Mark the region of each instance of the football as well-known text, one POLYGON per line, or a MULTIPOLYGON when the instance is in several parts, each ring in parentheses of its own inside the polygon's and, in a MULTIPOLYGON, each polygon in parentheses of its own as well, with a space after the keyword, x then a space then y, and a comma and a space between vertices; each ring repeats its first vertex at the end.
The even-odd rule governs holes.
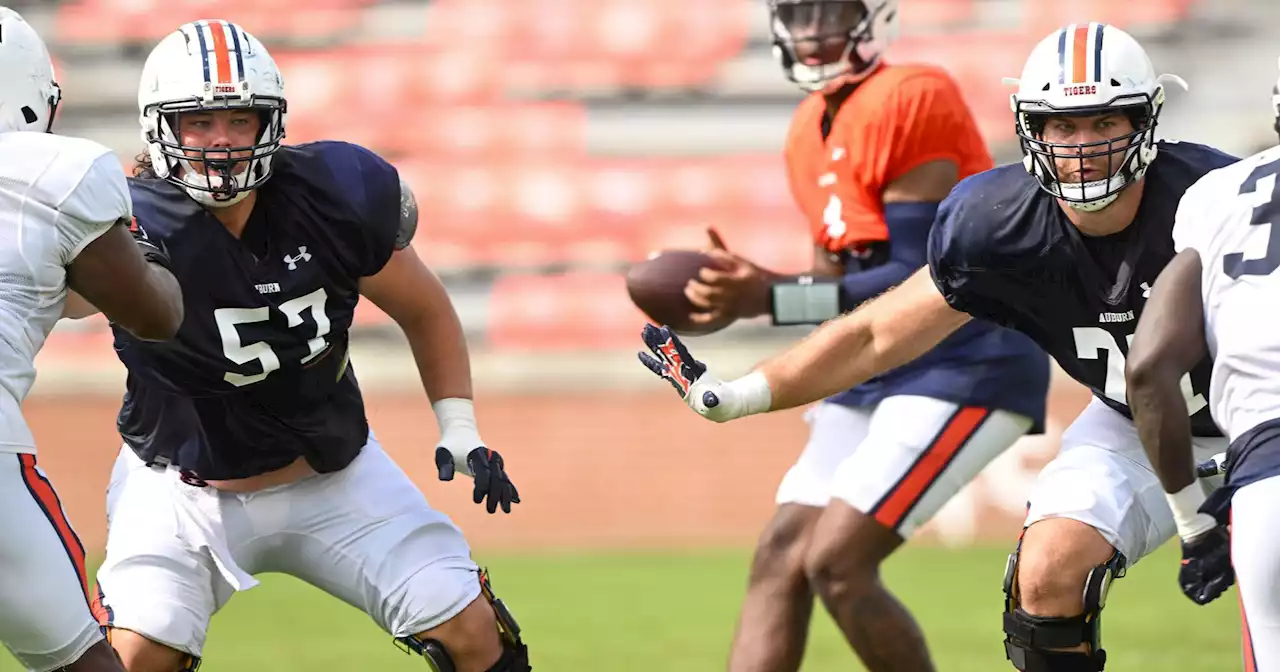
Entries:
POLYGON ((734 320, 730 318, 714 324, 698 325, 688 321, 689 314, 698 310, 684 295, 684 288, 688 281, 696 278, 703 267, 721 268, 720 264, 711 257, 698 251, 682 250, 671 250, 658 253, 642 262, 632 265, 626 277, 627 290, 633 303, 656 325, 665 325, 682 334, 708 334, 723 328, 734 320))

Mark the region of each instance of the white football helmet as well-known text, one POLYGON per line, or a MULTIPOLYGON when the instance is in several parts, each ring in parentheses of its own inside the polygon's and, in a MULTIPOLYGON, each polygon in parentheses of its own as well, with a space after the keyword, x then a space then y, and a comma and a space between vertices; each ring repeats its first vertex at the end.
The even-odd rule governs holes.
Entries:
POLYGON ((34 29, 16 12, 6 7, 0 7, 0 132, 17 131, 50 132, 62 91, 55 80, 53 65, 46 46, 34 29))
POLYGON ((807 91, 818 91, 835 77, 848 76, 851 83, 859 81, 869 75, 879 63, 885 51, 898 35, 898 0, 769 0, 771 27, 773 38, 773 52, 788 78, 807 91), (806 55, 821 62, 807 65, 806 55))
POLYGON ((185 189, 194 200, 209 207, 225 207, 243 200, 254 189, 266 182, 272 174, 272 155, 279 150, 284 137, 287 108, 281 72, 263 45, 239 26, 225 20, 201 20, 186 24, 160 41, 144 64, 138 95, 142 136, 157 176, 185 189), (258 109, 262 121, 260 137, 252 146, 211 148, 184 146, 176 135, 178 115, 185 112, 224 110, 229 109, 258 109), (221 158, 229 152, 250 153, 249 158, 232 160, 221 158), (203 164, 205 171, 197 171, 193 164, 203 164), (217 153, 220 158, 208 159, 210 153, 217 153))
POLYGON ((1173 81, 1186 89, 1186 83, 1176 75, 1156 75, 1147 53, 1132 36, 1113 26, 1097 23, 1067 25, 1045 38, 1032 50, 1019 80, 1005 80, 1018 85, 1018 91, 1010 97, 1027 170, 1036 178, 1042 188, 1073 208, 1084 211, 1097 211, 1112 203, 1123 189, 1141 179, 1157 154, 1155 131, 1165 99, 1164 81, 1173 81), (1136 129, 1130 134, 1098 142, 1082 144, 1044 142, 1043 132, 1047 118, 1057 115, 1095 115, 1110 111, 1123 111, 1136 129), (1108 178, 1084 182, 1062 182, 1058 173, 1056 159, 1107 157, 1108 178))

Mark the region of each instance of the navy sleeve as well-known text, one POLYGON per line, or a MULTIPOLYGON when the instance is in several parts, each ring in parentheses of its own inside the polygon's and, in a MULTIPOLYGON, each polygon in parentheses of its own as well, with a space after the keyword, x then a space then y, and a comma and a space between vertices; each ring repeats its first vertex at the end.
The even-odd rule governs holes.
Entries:
POLYGON ((890 234, 889 260, 878 266, 845 274, 841 282, 841 310, 847 311, 879 295, 903 281, 926 263, 929 232, 933 224, 939 205, 935 203, 887 203, 884 207, 884 215, 890 234))
POLYGON ((361 277, 373 276, 382 269, 395 249, 400 226, 400 180, 398 172, 392 165, 370 150, 350 143, 335 143, 335 151, 327 152, 330 164, 343 189, 347 189, 363 225, 359 234, 364 252, 359 263, 361 277))
POLYGON ((951 307, 979 319, 983 319, 1008 327, 1009 310, 996 298, 1001 294, 992 286, 995 274, 987 268, 989 236, 985 236, 972 224, 966 202, 969 197, 969 179, 961 182, 941 204, 932 230, 928 233, 927 260, 935 285, 951 307))

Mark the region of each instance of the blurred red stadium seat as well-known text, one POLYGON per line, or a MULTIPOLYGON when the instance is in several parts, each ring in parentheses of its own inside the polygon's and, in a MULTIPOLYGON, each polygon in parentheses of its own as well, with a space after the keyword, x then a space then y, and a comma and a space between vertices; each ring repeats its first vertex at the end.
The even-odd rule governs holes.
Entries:
POLYGON ((430 7, 425 34, 426 43, 448 50, 459 50, 502 63, 503 79, 514 88, 646 86, 689 86, 707 81, 723 61, 742 51, 756 7, 748 0, 526 0, 516 3, 493 0, 438 0, 430 7))
POLYGON ((900 22, 906 31, 913 33, 920 32, 941 32, 973 21, 975 13, 975 0, 908 0, 899 4, 898 9, 900 22))
POLYGON ((486 337, 491 346, 502 349, 555 351, 609 349, 633 345, 640 328, 648 321, 629 299, 622 274, 583 272, 554 276, 504 275, 496 281, 490 299, 486 337))
POLYGON ((465 159, 497 159, 530 156, 580 156, 586 151, 586 111, 576 103, 520 101, 432 106, 409 104, 399 108, 362 112, 327 103, 318 105, 305 96, 301 105, 291 105, 287 130, 290 143, 339 138, 367 146, 387 156, 413 155, 465 159))
POLYGON ((418 197, 420 212, 419 240, 427 245, 425 254, 432 254, 430 240, 445 240, 447 254, 435 254, 433 262, 449 263, 448 255, 509 269, 530 269, 545 265, 568 264, 605 267, 636 261, 657 248, 705 246, 707 226, 716 226, 732 245, 740 245, 748 256, 771 268, 798 271, 808 267, 811 251, 806 225, 790 200, 779 156, 743 156, 672 160, 569 158, 557 161, 537 160, 455 162, 432 157, 397 162, 399 169, 418 197))
POLYGON ((155 41, 184 23, 200 19, 230 18, 263 41, 298 39, 339 38, 358 22, 359 9, 374 0, 207 0, 77 0, 59 5, 55 21, 56 40, 63 44, 86 45, 107 45, 155 41))
POLYGON ((1023 28, 1041 38, 1063 25, 1079 22, 1099 22, 1114 25, 1127 31, 1162 30, 1188 19, 1196 0, 1127 0, 1120 2, 1113 0, 1075 0, 1069 3, 1048 3, 1035 0, 1022 0, 1023 28))
POLYGON ((272 53, 285 78, 292 108, 329 114, 336 124, 385 118, 406 110, 433 104, 462 104, 493 101, 498 98, 497 80, 491 63, 485 59, 454 52, 445 52, 422 45, 389 44, 385 45, 359 45, 334 49, 303 51, 278 50, 272 53))
POLYGON ((402 136, 398 145, 404 152, 451 156, 485 156, 499 158, 507 157, 561 155, 578 156, 585 152, 586 111, 581 105, 574 103, 550 102, 504 102, 496 104, 423 107, 405 109, 395 125, 402 136))

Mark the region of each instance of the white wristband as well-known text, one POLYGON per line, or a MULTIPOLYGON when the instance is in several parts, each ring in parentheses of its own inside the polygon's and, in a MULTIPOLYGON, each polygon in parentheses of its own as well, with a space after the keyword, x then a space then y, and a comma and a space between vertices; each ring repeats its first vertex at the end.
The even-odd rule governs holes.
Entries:
POLYGON ((1193 481, 1190 485, 1176 493, 1166 493, 1166 499, 1172 511, 1179 537, 1185 541, 1189 541, 1217 526, 1217 521, 1211 516, 1199 512, 1199 508, 1206 501, 1206 496, 1199 481, 1193 481))
POLYGON ((467 443, 475 443, 475 447, 483 445, 479 438, 472 400, 461 398, 447 398, 433 403, 432 407, 437 419, 442 439, 446 436, 455 437, 467 443))
POLYGON ((741 412, 738 417, 768 412, 770 410, 772 393, 767 380, 763 373, 759 371, 754 371, 747 375, 732 381, 727 382, 726 385, 741 404, 741 412))

